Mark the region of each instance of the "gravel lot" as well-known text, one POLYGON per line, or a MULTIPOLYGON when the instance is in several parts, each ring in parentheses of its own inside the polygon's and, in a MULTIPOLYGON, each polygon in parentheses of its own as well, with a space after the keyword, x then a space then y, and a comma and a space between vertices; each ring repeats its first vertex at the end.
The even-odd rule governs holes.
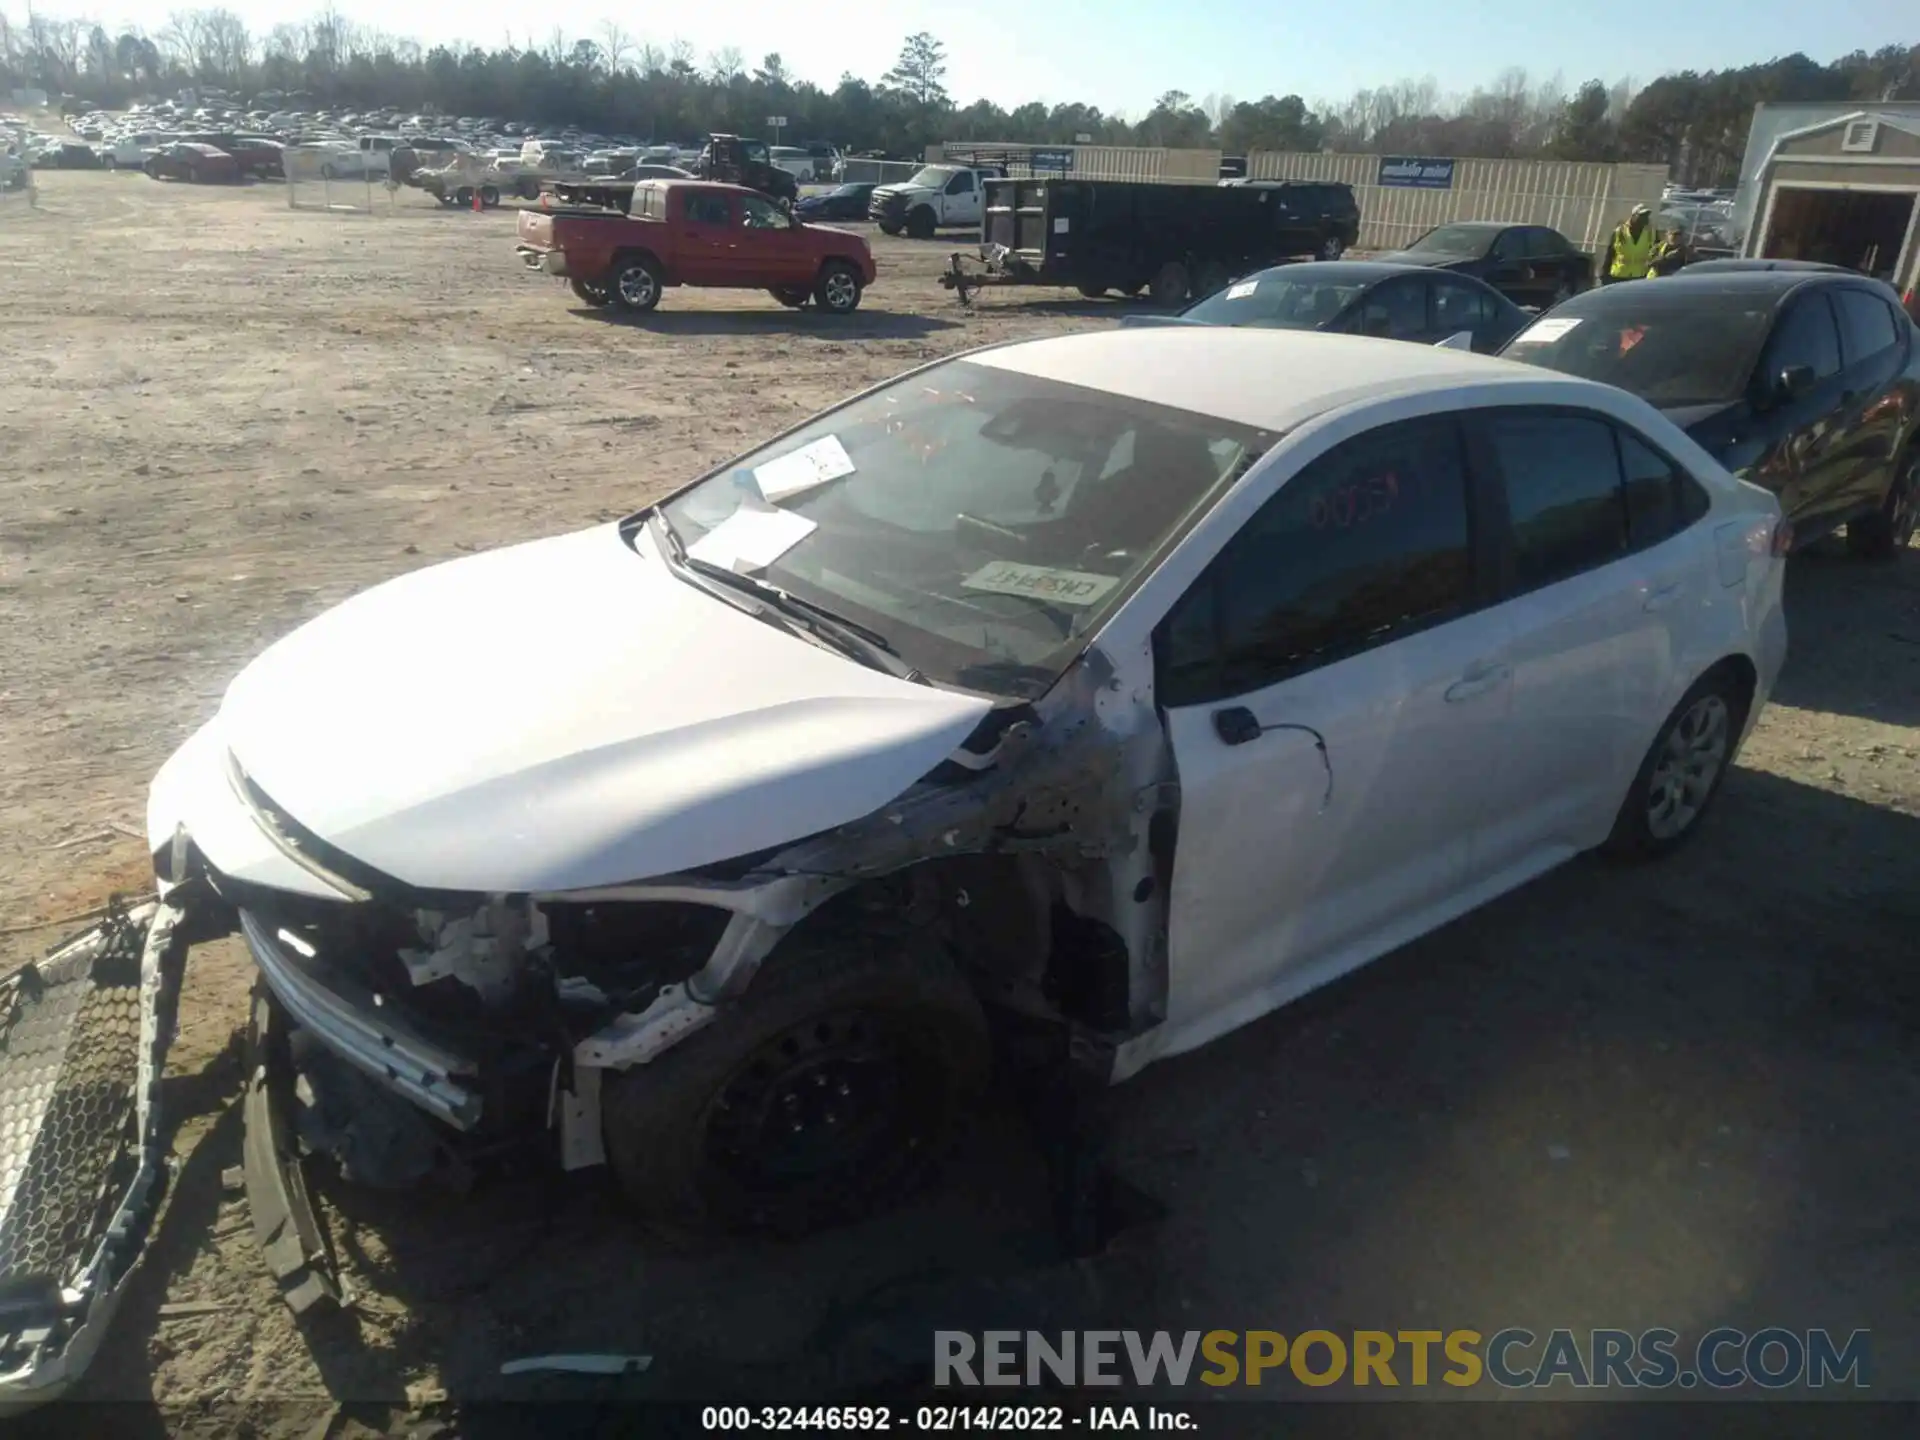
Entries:
MULTIPOLYGON (((371 1428, 401 1424, 409 1385, 444 1388, 456 1399, 509 1394, 498 1365, 512 1356, 576 1348, 655 1354, 648 1393, 791 1396, 801 1380, 862 1383, 886 1373, 888 1343, 923 1361, 932 1325, 1061 1324, 1102 1313, 1134 1328, 1619 1326, 1872 1328, 1878 1393, 1920 1393, 1916 1020, 1920 1011, 1920 554, 1880 568, 1819 552, 1794 561, 1788 587, 1794 658, 1701 844, 1656 870, 1578 863, 1204 1051, 1159 1067, 1113 1094, 1122 1171, 1170 1212, 1091 1264, 1060 1265, 1050 1247, 1031 1145, 1011 1121, 990 1121, 949 1185, 912 1212, 800 1246, 667 1255, 634 1236, 602 1182, 501 1181, 461 1200, 329 1192, 329 1214, 357 1305, 333 1323, 298 1328, 279 1302, 222 1169, 238 1162, 237 1047, 251 968, 232 947, 197 954, 170 1088, 179 1184, 88 1390, 96 1397, 186 1404, 209 1433, 305 1434, 336 1400, 371 1428)), ((855 388, 971 344, 1105 324, 1119 307, 1052 295, 961 310, 933 279, 950 246, 875 239, 882 277, 850 320, 791 314, 755 292, 674 292, 642 323, 579 310, 561 285, 522 273, 511 251, 512 213, 445 212, 410 194, 391 218, 294 213, 279 186, 195 189, 124 174, 45 174, 37 208, 0 207, 0 638, 0 960, 17 964, 75 926, 18 931, 142 886, 145 782, 261 646, 350 592, 432 560, 610 519, 855 388)), ((1593 1434, 1593 1412, 1568 1409, 1558 1433, 1593 1434)))

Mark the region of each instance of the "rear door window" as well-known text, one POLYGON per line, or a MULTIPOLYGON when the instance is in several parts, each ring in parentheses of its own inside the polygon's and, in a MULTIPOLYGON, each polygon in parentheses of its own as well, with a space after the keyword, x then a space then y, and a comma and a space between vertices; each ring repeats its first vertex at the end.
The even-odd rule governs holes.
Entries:
POLYGON ((1892 309, 1878 297, 1863 290, 1839 287, 1832 295, 1840 324, 1843 356, 1848 367, 1882 356, 1897 347, 1898 337, 1892 309))
POLYGON ((1425 334, 1427 329, 1427 294, 1424 280, 1414 277, 1405 277, 1383 283, 1367 294, 1362 302, 1358 319, 1359 334, 1397 339, 1409 339, 1425 334))
POLYGON ((1504 487, 1513 561, 1512 593, 1524 593, 1580 574, 1621 557, 1628 549, 1627 517, 1623 502, 1620 463, 1612 425, 1597 417, 1542 410, 1514 409, 1494 412, 1485 418, 1486 436, 1504 487))
POLYGON ((1492 308, 1483 292, 1472 286, 1453 279, 1437 278, 1432 282, 1434 314, 1434 332, 1449 336, 1463 330, 1473 330, 1493 320, 1492 308))

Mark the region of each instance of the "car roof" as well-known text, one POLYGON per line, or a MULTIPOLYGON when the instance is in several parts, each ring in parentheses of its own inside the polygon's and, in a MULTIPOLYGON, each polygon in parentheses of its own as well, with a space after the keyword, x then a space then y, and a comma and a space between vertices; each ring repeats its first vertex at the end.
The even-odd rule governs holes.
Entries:
POLYGON ((1011 343, 959 357, 989 366, 1278 432, 1366 396, 1451 391, 1556 378, 1573 396, 1610 388, 1513 361, 1400 341, 1285 330, 1194 325, 1116 329, 1011 343))
POLYGON ((1824 273, 1859 274, 1847 267, 1805 260, 1748 258, 1723 258, 1695 262, 1685 267, 1682 273, 1724 274, 1775 271, 1824 273))
MULTIPOLYGON (((1777 302, 1802 287, 1857 281, 1869 284, 1868 278, 1852 271, 1766 270, 1720 270, 1702 274, 1689 267, 1658 280, 1658 295, 1703 299, 1717 295, 1777 302)), ((1636 305, 1635 293, 1644 299, 1650 292, 1635 284, 1593 288, 1555 307, 1555 313, 1603 313, 1612 305, 1636 305)))
POLYGON ((1401 262, 1362 260, 1286 262, 1258 272, 1257 276, 1276 275, 1295 276, 1307 280, 1328 280, 1336 283, 1379 280, 1398 275, 1434 276, 1431 267, 1401 262))

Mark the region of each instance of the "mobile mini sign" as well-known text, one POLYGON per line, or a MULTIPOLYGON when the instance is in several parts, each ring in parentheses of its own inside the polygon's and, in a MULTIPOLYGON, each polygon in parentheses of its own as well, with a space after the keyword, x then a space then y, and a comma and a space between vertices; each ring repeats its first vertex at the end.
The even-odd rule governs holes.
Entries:
POLYGON ((1381 187, 1394 188, 1451 189, 1456 160, 1450 158, 1383 156, 1380 162, 1378 183, 1381 187))

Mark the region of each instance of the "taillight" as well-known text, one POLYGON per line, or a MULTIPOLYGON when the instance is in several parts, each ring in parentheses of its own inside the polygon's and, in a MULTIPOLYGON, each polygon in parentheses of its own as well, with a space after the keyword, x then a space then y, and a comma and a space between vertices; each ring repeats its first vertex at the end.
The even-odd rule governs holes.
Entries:
POLYGON ((1770 554, 1777 558, 1785 557, 1791 549, 1794 541, 1794 530, 1790 521, 1784 518, 1775 523, 1772 533, 1770 548, 1770 554))

